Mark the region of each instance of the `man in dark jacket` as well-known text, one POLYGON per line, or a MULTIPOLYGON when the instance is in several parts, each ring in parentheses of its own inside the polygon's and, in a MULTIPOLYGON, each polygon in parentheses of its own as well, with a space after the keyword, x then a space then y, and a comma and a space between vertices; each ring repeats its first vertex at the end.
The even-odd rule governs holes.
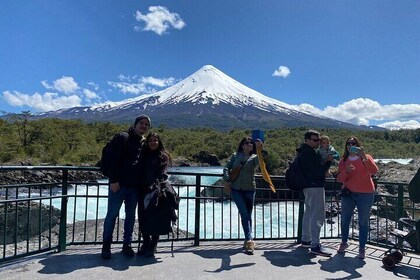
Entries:
POLYGON ((144 135, 150 127, 151 122, 149 117, 145 115, 140 115, 135 121, 132 127, 129 128, 127 132, 123 132, 115 135, 111 141, 112 145, 108 156, 111 167, 109 173, 109 184, 108 207, 104 223, 103 240, 103 245, 101 254, 102 258, 107 259, 111 258, 111 250, 112 236, 114 229, 116 220, 123 202, 125 205, 125 215, 122 253, 127 256, 134 256, 134 252, 131 246, 132 236, 135 220, 135 215, 139 191, 140 179, 138 175, 138 163, 144 140, 144 135))
POLYGON ((300 156, 299 167, 306 179, 307 185, 302 189, 305 197, 305 209, 302 224, 302 247, 311 247, 311 252, 318 255, 327 256, 331 256, 331 253, 325 250, 320 243, 320 232, 325 220, 325 191, 324 187, 325 183, 325 175, 330 166, 332 159, 332 155, 328 155, 327 162, 322 166, 316 151, 320 145, 320 133, 314 130, 308 130, 304 136, 304 143, 296 150, 300 156))

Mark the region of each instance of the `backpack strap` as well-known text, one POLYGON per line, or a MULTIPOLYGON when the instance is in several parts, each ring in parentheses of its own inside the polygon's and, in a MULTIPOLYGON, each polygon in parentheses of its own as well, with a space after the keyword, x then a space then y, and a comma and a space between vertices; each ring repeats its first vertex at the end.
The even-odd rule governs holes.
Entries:
POLYGON ((172 257, 174 257, 173 248, 174 238, 175 238, 173 230, 172 229, 172 234, 171 249, 171 253, 172 257))

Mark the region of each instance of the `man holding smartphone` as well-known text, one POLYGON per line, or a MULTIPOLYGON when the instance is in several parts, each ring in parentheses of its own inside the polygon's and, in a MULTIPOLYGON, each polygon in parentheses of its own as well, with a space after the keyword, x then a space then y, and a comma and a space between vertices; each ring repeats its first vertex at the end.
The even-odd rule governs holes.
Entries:
POLYGON ((329 257, 331 253, 327 251, 321 246, 320 239, 320 232, 325 220, 325 173, 329 168, 333 159, 332 155, 328 155, 327 162, 323 165, 321 164, 316 152, 320 145, 320 132, 313 130, 308 130, 304 136, 304 142, 297 150, 297 152, 300 156, 299 167, 306 179, 307 185, 303 187, 303 191, 305 198, 305 207, 302 224, 302 247, 310 247, 311 253, 318 255, 329 257))

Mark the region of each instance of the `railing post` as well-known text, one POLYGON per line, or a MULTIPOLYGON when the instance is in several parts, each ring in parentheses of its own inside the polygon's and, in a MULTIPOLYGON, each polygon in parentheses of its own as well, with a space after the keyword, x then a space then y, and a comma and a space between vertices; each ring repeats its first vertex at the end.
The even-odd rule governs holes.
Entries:
POLYGON ((195 222, 194 241, 194 246, 199 246, 200 234, 200 207, 201 201, 200 199, 201 195, 200 191, 201 181, 201 175, 196 175, 195 197, 195 222))
POLYGON ((67 224, 67 204, 68 200, 67 196, 68 186, 68 170, 63 168, 62 173, 62 192, 61 205, 60 218, 59 237, 59 241, 58 248, 59 252, 66 250, 66 246, 67 224))
POLYGON ((298 224, 297 241, 299 243, 301 243, 302 239, 302 225, 304 210, 304 196, 303 191, 299 191, 299 203, 298 224))
POLYGON ((398 185, 398 192, 397 211, 397 215, 398 229, 403 230, 403 224, 400 222, 400 218, 404 217, 403 216, 404 210, 404 188, 402 185, 398 185))

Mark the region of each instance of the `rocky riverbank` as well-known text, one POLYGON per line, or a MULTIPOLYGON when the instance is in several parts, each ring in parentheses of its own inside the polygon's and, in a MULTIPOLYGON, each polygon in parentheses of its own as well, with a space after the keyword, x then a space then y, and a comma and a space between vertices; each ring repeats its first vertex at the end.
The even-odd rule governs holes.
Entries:
MULTIPOLYGON (((49 248, 49 246, 54 247, 58 245, 59 237, 59 226, 58 222, 59 216, 59 210, 55 209, 53 213, 54 226, 50 228, 45 228, 41 231, 38 231, 38 228, 29 235, 20 229, 23 227, 19 224, 18 228, 17 235, 14 234, 15 227, 8 227, 8 234, 5 246, 0 246, 0 256, 4 255, 2 250, 6 250, 5 255, 6 257, 33 251, 35 251, 49 248)), ((103 219, 95 220, 80 221, 73 224, 67 224, 67 233, 66 242, 85 242, 102 243, 103 219)), ((173 229, 175 238, 182 239, 195 236, 191 233, 188 233, 174 226, 173 229)), ((118 236, 121 241, 123 232, 124 219, 120 219, 114 231, 114 240, 118 236)), ((137 242, 139 238, 138 222, 136 220, 133 233, 133 242, 137 242)), ((159 238, 163 241, 173 237, 171 236, 165 235, 159 238)), ((39 207, 33 205, 33 212, 39 211, 39 207)), ((116 247, 121 247, 121 245, 112 245, 116 247)), ((38 223, 36 223, 31 220, 34 225, 38 223)), ((47 218, 44 222, 48 223, 47 218)), ((2 236, 0 240, 4 240, 2 236)))
MULTIPOLYGON (((61 183, 63 179, 63 174, 61 170, 30 170, 8 171, 0 170, 0 188, 2 184, 3 185, 24 184, 31 183, 61 183)), ((104 178, 101 172, 95 171, 68 171, 68 182, 87 182, 96 181, 104 178)))
POLYGON ((409 182, 414 176, 417 171, 420 167, 420 158, 414 158, 407 164, 402 164, 395 162, 391 162, 387 163, 379 162, 377 164, 379 168, 378 174, 376 176, 380 181, 395 182, 409 182))
MULTIPOLYGON (((62 172, 59 170, 34 170, 8 171, 0 170, 0 186, 5 185, 29 183, 33 183, 62 182, 62 172)), ((408 164, 402 164, 395 162, 386 163, 378 162, 379 171, 376 177, 379 181, 396 182, 409 182, 420 166, 420 157, 412 159, 408 164)), ((200 153, 195 156, 196 162, 192 162, 185 158, 181 157, 174 159, 174 166, 220 166, 221 164, 214 155, 204 153, 200 153)), ((69 171, 69 181, 76 181, 81 182, 92 181, 96 181, 104 178, 100 171, 69 171)), ((285 169, 273 171, 271 175, 284 175, 285 169)), ((18 164, 23 166, 24 163, 18 164)), ((30 167, 30 163, 25 163, 29 165, 30 167)))

